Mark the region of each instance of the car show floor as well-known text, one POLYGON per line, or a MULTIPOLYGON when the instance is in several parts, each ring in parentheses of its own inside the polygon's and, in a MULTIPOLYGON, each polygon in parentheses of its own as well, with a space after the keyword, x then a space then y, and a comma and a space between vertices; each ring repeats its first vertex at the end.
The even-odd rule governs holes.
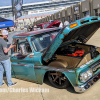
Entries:
POLYGON ((10 87, 9 88, 6 84, 6 78, 4 78, 4 83, 5 83, 0 89, 0 100, 19 100, 17 99, 22 100, 100 100, 100 90, 99 83, 100 85, 100 80, 91 88, 87 91, 83 93, 76 93, 71 85, 70 87, 69 85, 69 88, 65 89, 59 89, 52 87, 50 83, 47 81, 45 81, 42 85, 31 82, 24 81, 19 79, 12 78, 13 83, 14 82, 18 82, 18 84, 14 86, 10 87), (41 91, 38 90, 41 89, 41 91))

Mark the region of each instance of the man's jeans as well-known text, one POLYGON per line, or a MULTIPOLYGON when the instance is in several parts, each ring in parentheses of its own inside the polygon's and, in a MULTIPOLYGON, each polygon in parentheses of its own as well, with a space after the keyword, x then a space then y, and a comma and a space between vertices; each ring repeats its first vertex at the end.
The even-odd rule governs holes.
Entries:
POLYGON ((0 61, 0 87, 3 83, 3 78, 4 68, 5 70, 8 84, 9 87, 12 83, 11 78, 11 64, 10 59, 6 59, 8 60, 0 61))

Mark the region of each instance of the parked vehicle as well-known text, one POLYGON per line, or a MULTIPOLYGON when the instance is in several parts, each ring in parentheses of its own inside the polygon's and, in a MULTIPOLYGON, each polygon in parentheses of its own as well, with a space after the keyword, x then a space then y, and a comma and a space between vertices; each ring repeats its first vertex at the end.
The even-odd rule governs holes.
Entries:
POLYGON ((44 23, 38 24, 37 27, 38 28, 42 29, 47 28, 59 27, 59 26, 61 22, 57 20, 58 21, 53 21, 44 23))
POLYGON ((66 26, 62 29, 56 28, 49 28, 41 30, 19 34, 13 37, 13 42, 16 43, 16 47, 14 48, 14 52, 11 56, 12 68, 12 76, 16 78, 32 81, 42 84, 46 74, 47 76, 48 74, 48 78, 51 84, 57 88, 65 88, 69 86, 70 83, 74 88, 76 92, 83 92, 90 88, 92 86, 99 80, 100 76, 100 47, 95 46, 86 44, 86 43, 98 29, 100 26, 100 18, 98 17, 92 16, 94 17, 87 17, 76 21, 66 26))

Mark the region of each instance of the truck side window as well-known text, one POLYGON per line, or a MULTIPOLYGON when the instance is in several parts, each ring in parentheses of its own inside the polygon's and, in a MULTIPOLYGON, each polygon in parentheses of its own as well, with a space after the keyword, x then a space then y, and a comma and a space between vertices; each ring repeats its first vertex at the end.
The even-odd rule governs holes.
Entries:
POLYGON ((20 54, 20 44, 23 44, 24 42, 26 49, 27 53, 31 53, 32 51, 32 50, 28 41, 26 38, 22 38, 24 39, 18 39, 16 45, 16 52, 19 52, 20 54))

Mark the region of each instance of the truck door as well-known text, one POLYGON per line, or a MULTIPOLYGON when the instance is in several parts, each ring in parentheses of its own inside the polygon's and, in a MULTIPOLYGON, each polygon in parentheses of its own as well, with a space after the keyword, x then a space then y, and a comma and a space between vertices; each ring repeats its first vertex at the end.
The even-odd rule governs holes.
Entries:
POLYGON ((21 39, 17 39, 16 42, 16 47, 14 49, 14 53, 11 55, 12 69, 14 72, 16 78, 18 78, 31 81, 37 81, 35 74, 34 67, 33 58, 29 56, 33 54, 29 41, 25 38, 19 38, 21 39), (27 53, 28 54, 24 55, 21 54, 20 45, 23 44, 25 45, 25 50, 26 48, 27 53))

